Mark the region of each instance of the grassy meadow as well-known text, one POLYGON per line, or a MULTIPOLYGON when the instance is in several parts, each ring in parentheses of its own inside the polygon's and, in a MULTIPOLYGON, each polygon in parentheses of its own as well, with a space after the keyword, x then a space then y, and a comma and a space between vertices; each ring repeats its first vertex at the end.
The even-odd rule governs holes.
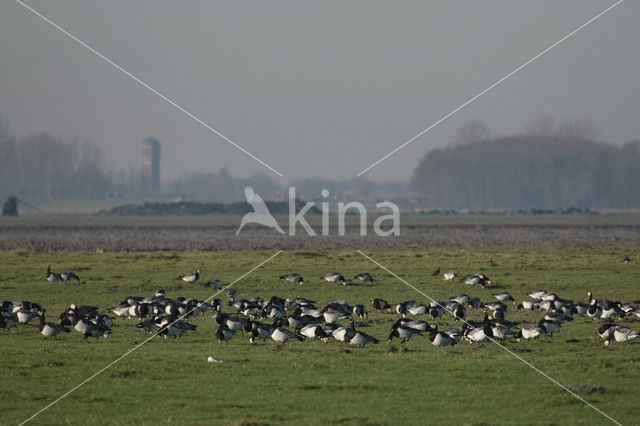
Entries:
MULTIPOLYGON (((392 304, 411 299, 430 302, 353 250, 291 251, 281 254, 234 285, 239 297, 305 297, 316 301, 319 308, 335 298, 366 305, 370 319, 357 328, 379 338, 382 343, 359 348, 336 342, 305 341, 281 345, 273 341, 250 344, 247 337, 238 336, 223 346, 215 340, 216 325, 210 314, 190 320, 199 328, 176 340, 156 337, 33 419, 34 424, 84 423, 91 424, 277 424, 281 423, 402 424, 448 423, 467 424, 606 424, 610 421, 500 347, 488 341, 474 346, 462 341, 455 347, 437 348, 420 335, 407 343, 385 342, 397 314, 373 312, 371 298, 383 297, 392 304), (376 282, 344 286, 323 282, 318 278, 335 270, 349 277, 368 270, 376 282), (277 278, 292 271, 306 278, 301 287, 277 278), (207 363, 209 355, 223 363, 207 363)), ((445 299, 463 293, 492 302, 491 292, 508 291, 520 302, 532 290, 543 289, 577 301, 586 301, 588 290, 597 298, 627 301, 640 299, 640 248, 483 247, 479 248, 418 248, 365 250, 367 254, 433 298, 445 299), (456 270, 459 275, 484 271, 493 283, 484 290, 430 276, 435 268, 456 270), (626 254, 633 262, 621 262, 626 254)), ((27 300, 43 305, 51 322, 71 303, 99 306, 102 313, 131 295, 148 296, 161 287, 167 289, 167 297, 208 298, 216 292, 202 284, 216 278, 228 284, 276 252, 266 251, 212 251, 113 253, 54 253, 23 251, 0 251, 0 299, 27 300), (85 283, 51 284, 43 277, 48 263, 55 272, 74 270, 85 283), (173 278, 200 268, 201 280, 191 285, 173 278)), ((3 424, 18 424, 147 338, 133 320, 117 319, 111 338, 85 341, 75 330, 49 341, 34 326, 0 331, 0 365, 3 387, 0 409, 3 424)), ((606 348, 597 336, 598 322, 579 315, 553 336, 530 342, 507 341, 506 347, 623 424, 637 423, 640 398, 640 344, 612 344, 606 348)), ((544 314, 510 310, 509 321, 537 321, 544 314)), ((483 311, 470 310, 468 319, 481 320, 483 311)), ((448 314, 439 321, 440 327, 454 323, 448 314)), ((223 293, 224 312, 232 312, 223 293)), ((640 322, 631 321, 627 325, 638 330, 640 322)))

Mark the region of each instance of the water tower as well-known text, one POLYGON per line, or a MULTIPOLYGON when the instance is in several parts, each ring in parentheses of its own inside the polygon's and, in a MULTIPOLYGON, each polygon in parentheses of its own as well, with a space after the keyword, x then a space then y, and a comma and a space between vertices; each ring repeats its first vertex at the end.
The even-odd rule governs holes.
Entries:
POLYGON ((160 154, 160 149, 161 145, 159 141, 152 137, 149 137, 141 143, 143 161, 141 173, 142 182, 144 187, 147 192, 156 192, 160 190, 160 172, 159 168, 160 154))

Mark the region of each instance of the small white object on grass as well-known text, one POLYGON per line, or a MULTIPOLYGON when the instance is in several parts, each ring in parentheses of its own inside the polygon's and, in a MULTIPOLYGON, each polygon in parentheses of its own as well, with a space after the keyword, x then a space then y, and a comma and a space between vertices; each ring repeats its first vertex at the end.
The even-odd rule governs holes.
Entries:
POLYGON ((207 360, 208 362, 212 363, 216 363, 220 364, 224 362, 223 361, 212 358, 214 357, 209 356, 207 360))

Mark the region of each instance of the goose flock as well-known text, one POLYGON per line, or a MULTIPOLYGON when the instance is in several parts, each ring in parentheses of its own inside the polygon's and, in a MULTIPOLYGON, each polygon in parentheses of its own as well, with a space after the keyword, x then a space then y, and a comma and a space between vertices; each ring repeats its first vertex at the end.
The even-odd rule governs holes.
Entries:
MULTIPOLYGON (((227 344, 239 335, 253 342, 272 340, 281 344, 315 339, 325 342, 333 340, 361 347, 379 343, 384 336, 375 337, 360 330, 381 320, 370 321, 365 303, 349 303, 344 300, 333 300, 320 308, 315 301, 300 297, 291 299, 274 296, 267 300, 260 297, 238 298, 237 289, 227 291, 228 309, 223 311, 223 301, 217 298, 207 301, 182 297, 168 298, 165 289, 160 289, 150 296, 130 296, 101 314, 96 306, 72 304, 57 316, 57 323, 46 322, 45 309, 40 304, 27 301, 4 301, 0 307, 0 327, 7 330, 19 326, 38 327, 42 335, 51 339, 62 333, 70 333, 72 329, 80 333, 85 340, 91 337, 109 337, 115 324, 112 315, 121 319, 138 319, 137 328, 157 336, 177 338, 188 332, 196 331, 198 326, 189 322, 192 318, 209 315, 217 327, 214 337, 221 343, 227 344)), ((461 293, 446 300, 432 300, 428 303, 407 300, 392 304, 380 297, 370 300, 371 307, 378 312, 397 316, 389 330, 386 341, 399 340, 402 344, 418 336, 426 337, 435 347, 453 346, 463 340, 471 344, 492 340, 504 345, 506 341, 534 340, 541 336, 553 336, 562 326, 573 321, 577 315, 601 322, 597 334, 607 346, 613 342, 628 343, 638 338, 640 333, 622 324, 616 324, 614 320, 640 319, 640 300, 624 303, 617 301, 595 299, 591 292, 587 293, 588 299, 585 303, 562 298, 551 292, 535 290, 519 303, 507 292, 492 293, 489 301, 461 293), (536 322, 509 321, 510 305, 515 306, 515 311, 540 311, 545 314, 536 322), (483 310, 483 321, 467 320, 468 310, 483 310), (450 317, 453 323, 443 326, 444 317, 450 317)), ((470 286, 487 287, 492 282, 485 274, 479 273, 464 276, 460 282, 470 286)), ((52 283, 79 278, 72 272, 57 275, 47 266, 46 278, 52 283)), ((322 277, 325 281, 344 285, 349 282, 341 273, 333 272, 322 277)), ((290 273, 279 278, 302 286, 305 281, 298 273, 290 273)), ((201 270, 175 278, 192 284, 199 279, 201 270)), ((372 274, 365 272, 353 277, 364 282, 374 282, 372 274)), ((222 289, 223 281, 215 280, 206 282, 205 287, 222 289)), ((444 281, 451 281, 457 275, 453 270, 442 273, 444 281)))

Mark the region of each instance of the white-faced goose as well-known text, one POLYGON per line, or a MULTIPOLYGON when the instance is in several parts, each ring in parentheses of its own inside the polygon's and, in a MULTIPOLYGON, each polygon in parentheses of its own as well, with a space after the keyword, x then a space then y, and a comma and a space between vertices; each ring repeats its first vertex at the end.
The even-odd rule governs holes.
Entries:
POLYGON ((61 279, 65 282, 72 280, 76 280, 76 281, 80 282, 80 278, 73 272, 69 271, 70 272, 64 272, 60 274, 61 279))
POLYGON ((501 292, 503 293, 498 293, 491 295, 499 301, 501 302, 512 301, 514 305, 516 302, 510 294, 511 293, 505 292, 501 292))

